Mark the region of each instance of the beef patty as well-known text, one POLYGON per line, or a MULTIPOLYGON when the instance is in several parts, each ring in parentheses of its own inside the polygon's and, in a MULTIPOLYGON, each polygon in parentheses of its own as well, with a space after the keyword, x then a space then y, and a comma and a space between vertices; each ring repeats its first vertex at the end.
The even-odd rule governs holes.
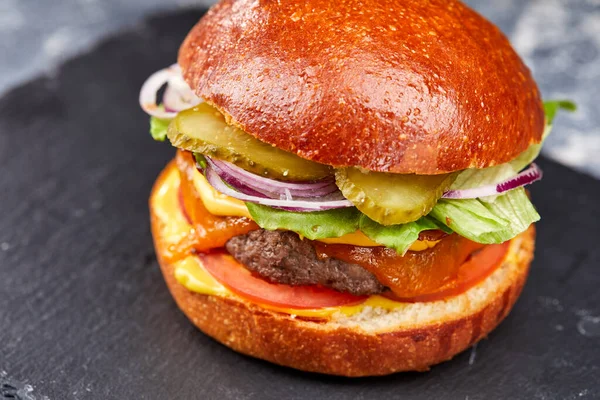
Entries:
POLYGON ((247 234, 231 238, 226 244, 226 249, 234 258, 267 281, 291 285, 313 285, 317 284, 356 295, 368 295, 381 293, 385 288, 376 278, 373 274, 358 265, 344 262, 334 258, 319 259, 310 241, 300 239, 297 234, 287 231, 278 231, 256 230, 247 234))

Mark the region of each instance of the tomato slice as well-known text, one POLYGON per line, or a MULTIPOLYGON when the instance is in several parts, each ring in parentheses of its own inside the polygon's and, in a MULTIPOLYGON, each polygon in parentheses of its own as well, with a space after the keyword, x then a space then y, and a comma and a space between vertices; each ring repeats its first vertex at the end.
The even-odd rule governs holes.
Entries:
MULTIPOLYGON (((231 256, 224 252, 213 252, 198 255, 204 267, 215 279, 235 293, 254 302, 275 306, 299 309, 317 309, 321 308, 354 305, 362 303, 369 296, 357 296, 314 285, 310 286, 295 286, 270 283, 254 275, 231 256)), ((510 242, 496 245, 488 245, 473 254, 470 259, 461 265, 457 279, 436 292, 412 297, 399 297, 390 292, 383 294, 387 298, 400 302, 433 302, 461 294, 489 276, 500 266, 509 248, 510 242)))
POLYGON ((314 309, 358 304, 366 300, 367 296, 357 296, 314 285, 310 286, 295 286, 270 283, 260 278, 253 276, 251 272, 229 255, 223 252, 213 252, 199 255, 200 260, 205 268, 215 279, 235 293, 243 297, 256 302, 269 305, 299 309, 314 309))
POLYGON ((436 301, 461 294, 485 279, 495 271, 503 261, 510 245, 510 241, 501 244, 491 245, 487 245, 482 249, 472 254, 469 260, 461 265, 456 280, 437 291, 433 293, 410 297, 399 297, 391 293, 386 293, 385 297, 389 298, 396 301, 413 303, 418 302, 429 302, 436 301))

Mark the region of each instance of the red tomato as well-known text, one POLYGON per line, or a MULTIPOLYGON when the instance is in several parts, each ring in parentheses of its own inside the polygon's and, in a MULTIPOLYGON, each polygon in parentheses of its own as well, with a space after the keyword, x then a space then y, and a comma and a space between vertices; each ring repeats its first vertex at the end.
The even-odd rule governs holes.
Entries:
POLYGON ((368 296, 357 296, 318 286, 294 286, 270 283, 255 276, 231 256, 225 253, 215 252, 198 256, 206 270, 217 280, 232 291, 240 296, 259 303, 281 307, 300 309, 314 309, 358 304, 364 301, 368 296))

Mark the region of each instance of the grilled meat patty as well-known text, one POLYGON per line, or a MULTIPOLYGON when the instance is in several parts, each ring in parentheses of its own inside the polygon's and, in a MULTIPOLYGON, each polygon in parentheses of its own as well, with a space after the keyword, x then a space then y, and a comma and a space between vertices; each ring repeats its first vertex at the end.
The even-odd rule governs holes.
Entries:
POLYGON ((381 293, 385 288, 376 278, 373 274, 356 264, 351 264, 332 258, 319 259, 310 241, 300 239, 297 234, 287 231, 268 231, 263 229, 252 231, 247 234, 234 237, 227 242, 226 249, 234 258, 267 281, 291 285, 313 285, 317 284, 356 295, 369 295, 381 293))

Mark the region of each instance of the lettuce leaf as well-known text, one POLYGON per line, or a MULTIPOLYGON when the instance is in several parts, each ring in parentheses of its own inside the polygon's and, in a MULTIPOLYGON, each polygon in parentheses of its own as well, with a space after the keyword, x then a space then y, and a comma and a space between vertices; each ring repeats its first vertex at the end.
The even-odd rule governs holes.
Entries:
POLYGON ((197 165, 201 170, 202 171, 206 170, 207 166, 207 161, 204 155, 203 155, 199 153, 193 153, 197 165))
POLYGON ((261 228, 269 230, 285 229, 293 231, 311 240, 340 237, 346 234, 353 233, 360 229, 366 236, 375 242, 389 248, 395 249, 399 254, 404 254, 419 237, 420 232, 428 230, 441 229, 449 233, 453 232, 445 226, 434 219, 427 217, 423 217, 417 221, 407 224, 388 226, 383 226, 367 217, 355 208, 340 209, 317 212, 291 212, 246 202, 249 212, 254 220, 261 228))
POLYGON ((497 197, 493 203, 480 199, 456 200, 447 200, 443 199, 438 202, 429 215, 448 227, 460 235, 476 242, 487 244, 501 243, 511 239, 523 232, 533 223, 538 221, 540 217, 528 197, 524 188, 519 188, 497 197))
POLYGON ((545 101, 543 105, 546 117, 546 125, 552 125, 555 117, 559 110, 563 109, 567 111, 574 112, 577 110, 577 106, 574 102, 567 100, 554 100, 550 101, 545 101))
MULTIPOLYGON (((547 125, 543 134, 542 142, 538 144, 532 144, 522 153, 513 160, 509 162, 492 167, 481 169, 467 169, 460 173, 455 181, 451 186, 451 190, 460 190, 474 188, 482 186, 495 184, 503 181, 517 174, 535 160, 539 156, 543 143, 552 130, 552 125, 547 125)), ((499 196, 490 196, 483 199, 490 202, 494 202, 499 196)))
POLYGON ((292 212, 269 207, 252 203, 245 203, 253 219, 261 228, 269 230, 285 229, 293 231, 311 240, 340 237, 346 234, 355 232, 359 227, 359 221, 362 214, 355 208, 348 208, 314 212, 292 212))
POLYGON ((396 250, 400 254, 405 254, 412 244, 417 241, 421 232, 428 230, 432 230, 441 229, 448 233, 452 233, 452 230, 441 224, 435 219, 425 216, 414 222, 398 225, 384 226, 372 220, 363 214, 360 220, 360 230, 369 238, 377 243, 396 250))
MULTIPOLYGON (((546 126, 540 143, 530 145, 527 150, 518 155, 515 159, 507 163, 483 169, 468 169, 460 173, 456 180, 451 187, 451 190, 459 190, 472 188, 499 183, 517 174, 534 161, 539 156, 543 143, 551 132, 552 128, 552 124, 557 113, 561 109, 572 111, 576 111, 576 105, 572 102, 564 100, 544 101, 544 108, 546 116, 546 126)), ((491 202, 495 201, 498 196, 493 196, 483 199, 491 202)))
POLYGON ((490 244, 501 243, 511 239, 523 232, 533 223, 541 218, 530 201, 524 189, 520 188, 498 197, 496 201, 490 202, 480 199, 456 200, 440 200, 429 215, 407 224, 384 226, 370 219, 355 208, 350 208, 307 213, 286 211, 251 203, 246 203, 252 217, 261 228, 269 230, 284 229, 294 231, 311 240, 339 237, 360 230, 373 241, 386 247, 394 249, 400 254, 404 254, 418 238, 420 233, 427 230, 441 229, 448 233, 456 232, 462 236, 479 243, 490 244))
POLYGON ((154 140, 162 142, 166 141, 168 127, 171 121, 170 119, 163 119, 151 116, 150 121, 150 133, 154 140))

